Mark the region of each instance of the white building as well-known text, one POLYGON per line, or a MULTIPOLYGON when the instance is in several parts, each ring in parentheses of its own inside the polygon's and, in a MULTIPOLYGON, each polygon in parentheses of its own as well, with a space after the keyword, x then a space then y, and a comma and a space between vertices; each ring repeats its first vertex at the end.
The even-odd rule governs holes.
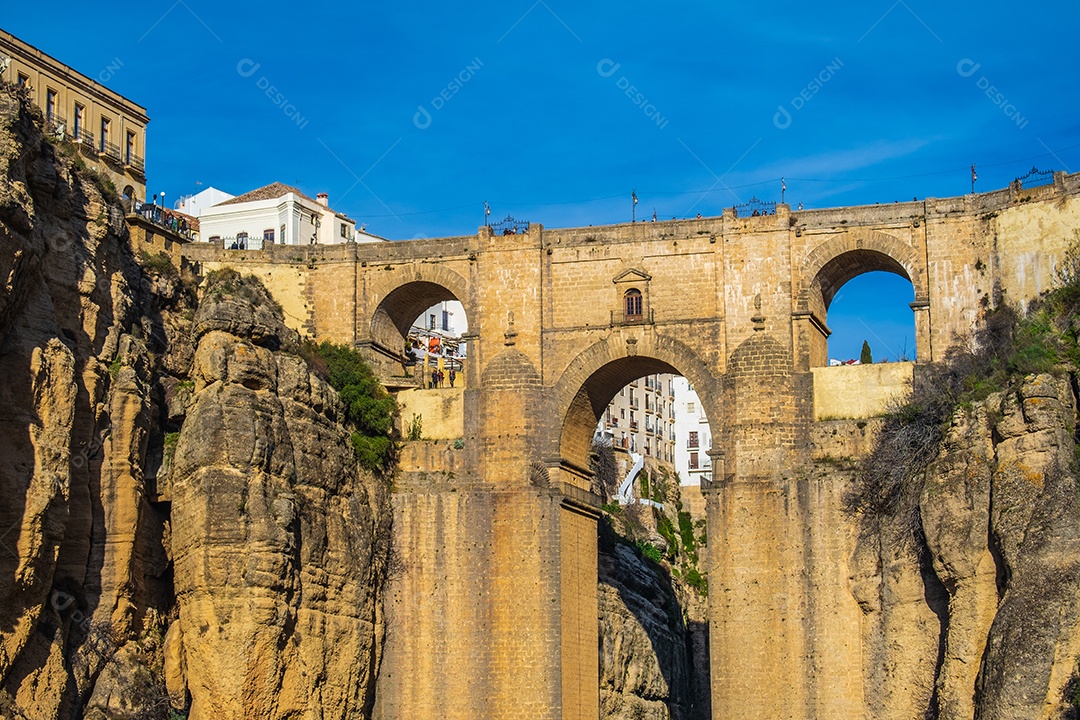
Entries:
POLYGON ((468 331, 468 325, 462 304, 457 301, 443 301, 431 307, 415 320, 409 331, 408 340, 418 367, 422 368, 424 385, 431 386, 430 372, 444 370, 444 386, 449 384, 449 373, 452 369, 459 380, 455 386, 460 388, 464 383, 463 370, 467 355, 466 341, 461 340, 461 336, 468 331))
POLYGON ((386 239, 356 229, 355 221, 329 207, 327 194, 321 192, 316 199, 310 198, 294 187, 277 182, 202 209, 199 213, 200 239, 207 242, 221 243, 225 249, 259 249, 266 243, 289 245, 336 244, 350 242, 382 242, 386 239))
POLYGON ((668 374, 655 374, 638 379, 623 387, 610 403, 599 421, 596 431, 597 438, 609 442, 616 449, 670 463, 674 463, 676 445, 674 431, 675 416, 673 382, 675 376, 668 374))
POLYGON ((699 486, 702 478, 711 480, 711 460, 707 454, 711 446, 711 435, 707 417, 698 397, 685 377, 675 377, 673 381, 674 431, 675 438, 674 463, 682 485, 699 486))
POLYGON ((235 198, 235 196, 231 194, 213 187, 208 187, 198 193, 181 197, 174 205, 174 209, 194 217, 198 218, 203 210, 210 207, 235 198))

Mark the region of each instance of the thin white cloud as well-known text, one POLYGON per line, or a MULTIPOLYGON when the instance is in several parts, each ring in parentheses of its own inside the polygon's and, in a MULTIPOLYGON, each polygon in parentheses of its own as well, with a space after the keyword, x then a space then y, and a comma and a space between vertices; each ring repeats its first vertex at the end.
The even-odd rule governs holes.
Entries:
POLYGON ((840 174, 872 167, 881 163, 912 155, 933 142, 933 138, 914 138, 894 141, 882 140, 852 148, 823 151, 810 155, 779 161, 757 168, 754 174, 759 177, 777 176, 809 178, 835 178, 840 174))

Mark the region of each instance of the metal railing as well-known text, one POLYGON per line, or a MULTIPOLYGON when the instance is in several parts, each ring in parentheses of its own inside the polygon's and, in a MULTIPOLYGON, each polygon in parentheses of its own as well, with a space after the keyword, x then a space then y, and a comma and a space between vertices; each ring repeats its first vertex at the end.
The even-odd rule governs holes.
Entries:
POLYGON ((105 141, 100 144, 99 149, 100 153, 113 160, 119 162, 121 161, 121 154, 120 147, 113 143, 105 141))
POLYGON ((67 124, 67 119, 54 112, 47 119, 47 126, 50 131, 54 133, 62 133, 66 132, 67 124))
POLYGON ((195 238, 195 230, 188 225, 186 218, 176 214, 164 207, 154 204, 136 203, 134 209, 135 214, 152 223, 190 240, 195 238))
POLYGON ((240 237, 224 237, 222 240, 222 248, 225 250, 262 250, 264 246, 264 241, 263 237, 255 236, 254 237, 248 236, 246 237, 242 236, 240 237))
POLYGON ((1019 183, 1021 188, 1028 188, 1051 184, 1054 182, 1054 170, 1042 171, 1033 166, 1031 170, 1025 175, 1015 179, 1019 183))
POLYGON ((758 199, 755 195, 746 203, 733 206, 734 214, 735 217, 745 217, 771 215, 775 215, 777 202, 773 201, 765 201, 758 199))
POLYGON ((145 169, 144 157, 131 153, 127 159, 126 164, 128 165, 138 172, 143 173, 145 169))
POLYGON ((85 128, 80 128, 76 134, 78 136, 74 139, 83 145, 85 149, 94 150, 95 148, 95 139, 93 133, 89 131, 85 128))

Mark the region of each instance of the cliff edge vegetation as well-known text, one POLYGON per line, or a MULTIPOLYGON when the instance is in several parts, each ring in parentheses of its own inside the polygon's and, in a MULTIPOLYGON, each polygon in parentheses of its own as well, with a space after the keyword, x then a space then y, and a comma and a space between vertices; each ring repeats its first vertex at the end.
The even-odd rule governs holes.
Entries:
POLYGON ((886 416, 875 448, 858 469, 846 506, 858 523, 859 538, 853 559, 852 589, 864 614, 865 686, 880 689, 867 695, 867 717, 978 718, 982 720, 1067 717, 1077 715, 1077 659, 1080 655, 1080 460, 1077 442, 1078 371, 1080 361, 1080 254, 1073 250, 1060 266, 1058 286, 1021 311, 999 300, 972 337, 957 344, 944 362, 920 367, 909 400, 886 416))

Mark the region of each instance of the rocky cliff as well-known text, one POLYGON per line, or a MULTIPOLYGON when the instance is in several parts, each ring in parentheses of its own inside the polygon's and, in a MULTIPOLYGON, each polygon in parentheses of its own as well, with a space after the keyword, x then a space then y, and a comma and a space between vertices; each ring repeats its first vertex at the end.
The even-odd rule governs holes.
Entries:
POLYGON ((854 556, 852 589, 865 615, 863 635, 868 718, 938 717, 992 720, 1064 717, 1074 709, 1070 695, 1080 653, 1080 504, 1076 457, 1077 388, 1074 373, 1031 375, 1015 388, 956 411, 939 451, 924 470, 910 508, 865 525, 854 556))
POLYGON ((370 708, 382 629, 378 597, 388 532, 384 483, 359 472, 343 426, 339 398, 296 354, 297 342, 261 286, 227 275, 207 284, 198 303, 192 281, 171 265, 135 256, 115 190, 82 164, 74 147, 44 137, 42 118, 19 90, 0 87, 0 338, 0 623, 0 716, 18 718, 166 718, 171 708, 200 718, 357 717, 370 708))
POLYGON ((644 493, 662 503, 662 510, 639 504, 622 507, 611 505, 600 525, 599 551, 600 681, 600 717, 605 719, 650 720, 705 720, 709 719, 708 641, 704 584, 700 582, 696 588, 686 581, 684 574, 697 565, 697 537, 687 544, 676 531, 682 509, 679 484, 664 470, 645 471, 644 493))

